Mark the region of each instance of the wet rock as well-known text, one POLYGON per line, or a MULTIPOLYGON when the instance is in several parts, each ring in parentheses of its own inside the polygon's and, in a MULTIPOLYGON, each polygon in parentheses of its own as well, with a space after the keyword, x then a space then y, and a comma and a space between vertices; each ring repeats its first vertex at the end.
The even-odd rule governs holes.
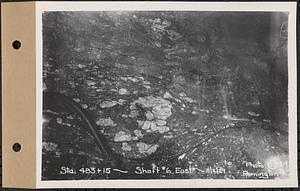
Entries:
POLYGON ((115 126, 118 125, 113 122, 111 118, 99 118, 96 122, 97 125, 101 126, 110 127, 108 126, 113 127, 115 126))
POLYGON ((132 139, 132 137, 129 133, 128 135, 125 131, 121 131, 119 132, 115 135, 114 140, 116 142, 120 142, 131 141, 132 139))

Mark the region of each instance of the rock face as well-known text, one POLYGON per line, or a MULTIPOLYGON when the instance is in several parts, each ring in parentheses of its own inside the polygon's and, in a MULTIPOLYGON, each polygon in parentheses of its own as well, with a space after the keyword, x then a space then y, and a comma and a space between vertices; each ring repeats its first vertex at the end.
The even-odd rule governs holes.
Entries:
MULTIPOLYGON (((113 139, 116 144, 116 149, 125 156, 138 158, 147 156, 155 152, 159 146, 159 140, 161 136, 159 136, 171 130, 168 126, 168 119, 172 114, 172 106, 171 102, 161 97, 157 96, 147 96, 145 97, 139 97, 132 101, 127 103, 123 100, 113 101, 105 101, 101 103, 102 108, 109 110, 114 110, 120 112, 117 107, 118 104, 120 108, 122 108, 120 115, 122 119, 124 119, 126 126, 119 122, 118 119, 112 118, 100 118, 96 123, 105 127, 113 127, 111 128, 106 128, 107 130, 112 132, 114 137, 113 139), (128 128, 128 121, 134 122, 128 128)), ((131 78, 127 77, 126 80, 129 81, 136 81, 138 78, 131 78)))

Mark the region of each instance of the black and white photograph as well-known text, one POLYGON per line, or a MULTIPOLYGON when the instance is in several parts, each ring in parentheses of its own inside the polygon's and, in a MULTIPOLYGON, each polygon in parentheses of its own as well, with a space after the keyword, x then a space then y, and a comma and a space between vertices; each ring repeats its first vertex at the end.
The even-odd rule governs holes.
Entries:
POLYGON ((290 150, 289 129, 298 127, 289 125, 289 61, 288 57, 289 27, 289 12, 279 11, 221 11, 153 10, 53 11, 42 11, 42 106, 41 181, 82 180, 196 179, 229 180, 284 180, 290 177, 290 150))

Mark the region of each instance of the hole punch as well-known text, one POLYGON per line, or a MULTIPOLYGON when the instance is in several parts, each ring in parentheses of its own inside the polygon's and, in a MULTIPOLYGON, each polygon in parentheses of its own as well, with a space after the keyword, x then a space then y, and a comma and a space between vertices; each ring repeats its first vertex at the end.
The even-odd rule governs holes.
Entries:
POLYGON ((21 149, 21 144, 17 143, 15 143, 12 148, 15 152, 19 152, 21 149))
POLYGON ((19 40, 15 40, 12 44, 13 48, 16 49, 20 49, 21 47, 21 42, 19 40))

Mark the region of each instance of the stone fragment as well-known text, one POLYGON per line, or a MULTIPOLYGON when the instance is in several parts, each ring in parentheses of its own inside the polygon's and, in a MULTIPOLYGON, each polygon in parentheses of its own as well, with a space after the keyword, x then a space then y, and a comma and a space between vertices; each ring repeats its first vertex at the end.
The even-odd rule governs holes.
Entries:
POLYGON ((164 120, 157 120, 156 123, 158 126, 163 126, 167 124, 168 123, 164 120))
POLYGON ((133 148, 129 145, 128 144, 127 142, 123 142, 122 145, 122 150, 125 151, 131 151, 132 149, 133 148))
POLYGON ((88 107, 88 105, 87 104, 83 104, 81 105, 83 109, 87 109, 88 107))
POLYGON ((74 101, 78 103, 80 102, 80 99, 78 98, 73 98, 74 101))
POLYGON ((149 129, 151 125, 151 122, 149 121, 145 121, 142 126, 142 129, 145 130, 149 129))
POLYGON ((105 101, 101 103, 100 106, 102 108, 110 108, 115 106, 119 104, 118 103, 117 101, 105 101))
POLYGON ((86 82, 88 86, 92 86, 96 85, 96 82, 95 82, 91 80, 87 80, 86 82))
POLYGON ((128 77, 127 79, 132 81, 133 82, 138 82, 138 79, 132 77, 128 77))
POLYGON ((141 131, 141 130, 136 129, 135 131, 134 129, 134 134, 138 137, 143 137, 143 135, 141 131))
POLYGON ((191 103, 195 102, 192 98, 186 97, 183 98, 183 99, 188 102, 191 103))
POLYGON ((119 105, 124 105, 122 104, 126 103, 126 100, 122 99, 119 99, 118 101, 119 105))
POLYGON ((144 81, 143 84, 145 85, 149 85, 152 84, 148 81, 144 81))
POLYGON ((82 68, 86 67, 86 65, 80 64, 76 65, 80 68, 82 68))
POLYGON ((165 126, 158 126, 158 131, 162 134, 169 131, 170 130, 169 127, 165 126))
POLYGON ((127 89, 123 88, 119 89, 119 94, 122 95, 128 95, 129 93, 127 89))
POLYGON ((114 123, 111 118, 99 118, 96 122, 97 125, 102 126, 109 127, 109 126, 113 127, 117 125, 117 124, 114 123))
POLYGON ((58 124, 62 124, 63 122, 62 118, 57 118, 56 121, 58 124))
POLYGON ((174 97, 168 92, 166 92, 163 96, 163 98, 168 99, 172 99, 174 97))
POLYGON ((140 153, 144 154, 148 154, 148 155, 155 152, 157 150, 158 146, 157 144, 147 144, 142 142, 138 142, 140 143, 137 143, 137 147, 140 153))
POLYGON ((130 117, 128 115, 124 114, 122 114, 122 117, 125 118, 130 117))
POLYGON ((155 131, 159 130, 159 126, 158 126, 154 123, 155 124, 151 126, 151 130, 154 131, 155 131))
POLYGON ((154 119, 154 116, 152 112, 148 111, 145 113, 147 120, 149 120, 150 121, 154 119))
POLYGON ((153 109, 153 113, 156 118, 159 119, 165 120, 172 115, 171 106, 172 108, 171 104, 169 105, 163 105, 162 104, 155 106, 153 109))
POLYGON ((126 133, 127 132, 121 131, 119 132, 115 135, 114 140, 116 142, 121 142, 130 141, 132 140, 132 136, 131 135, 126 133))

